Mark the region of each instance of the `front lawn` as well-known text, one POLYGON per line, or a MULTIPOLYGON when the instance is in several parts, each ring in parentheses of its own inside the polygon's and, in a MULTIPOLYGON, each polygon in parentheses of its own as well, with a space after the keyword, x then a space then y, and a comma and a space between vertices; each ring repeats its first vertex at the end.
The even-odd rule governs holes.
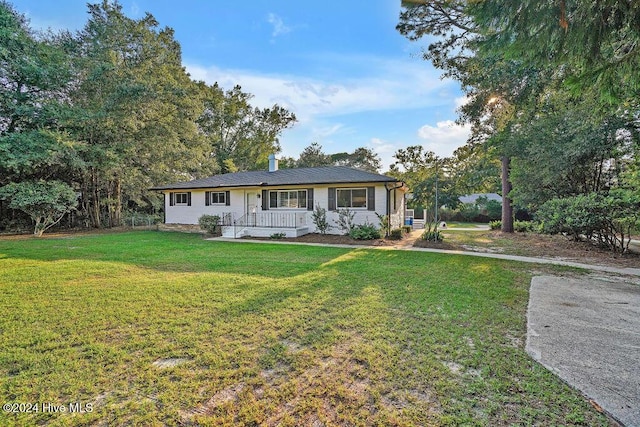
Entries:
POLYGON ((524 352, 529 275, 520 264, 479 258, 388 250, 349 249, 270 244, 209 242, 196 235, 149 232, 0 240, 0 403, 40 404, 37 413, 0 413, 0 425, 328 425, 608 425, 608 420, 592 408, 583 397, 532 360, 524 352), (55 407, 64 407, 65 413, 51 412, 55 407))

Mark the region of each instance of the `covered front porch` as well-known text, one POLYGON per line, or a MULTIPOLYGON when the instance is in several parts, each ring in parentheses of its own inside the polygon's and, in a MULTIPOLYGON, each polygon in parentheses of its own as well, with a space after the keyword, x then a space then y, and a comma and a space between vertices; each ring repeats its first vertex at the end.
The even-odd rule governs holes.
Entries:
POLYGON ((256 213, 249 213, 235 219, 232 214, 225 214, 222 218, 221 231, 223 237, 231 238, 252 237, 269 237, 275 234, 280 234, 284 237, 297 237, 309 233, 310 230, 307 221, 307 212, 258 212, 256 213))

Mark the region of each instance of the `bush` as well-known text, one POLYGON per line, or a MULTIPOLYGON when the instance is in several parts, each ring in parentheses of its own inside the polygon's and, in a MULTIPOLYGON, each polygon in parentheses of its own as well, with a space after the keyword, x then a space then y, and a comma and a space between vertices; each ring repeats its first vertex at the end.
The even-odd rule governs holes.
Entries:
POLYGON ((459 209, 460 215, 465 222, 470 222, 480 215, 480 210, 478 206, 474 203, 464 203, 459 209))
POLYGON ((337 224, 339 229, 343 230, 345 235, 350 235, 351 231, 354 226, 353 222, 356 212, 350 210, 348 208, 342 209, 337 210, 338 216, 337 224))
POLYGON ((281 232, 279 233, 274 233, 270 235, 270 238, 276 240, 284 239, 286 237, 286 233, 281 232))
POLYGON ((326 210, 318 205, 316 207, 312 213, 312 221, 319 233, 323 235, 328 231, 331 227, 327 219, 326 210))
POLYGON ((403 227, 402 225, 402 230, 403 230, 405 234, 409 234, 412 230, 412 227, 409 225, 404 225, 403 227))
POLYGON ((514 221, 514 231, 519 232, 535 232, 536 230, 536 225, 534 222, 528 221, 514 221))
POLYGON ((438 223, 425 223, 425 231, 422 233, 421 238, 422 240, 432 242, 442 242, 444 239, 444 237, 440 231, 438 231, 438 223))
POLYGON ((395 228, 397 229, 392 229, 389 234, 389 238, 392 240, 398 240, 402 239, 403 235, 403 230, 400 228, 395 228))
POLYGON ((371 240, 380 238, 380 230, 372 224, 366 223, 361 225, 356 225, 352 227, 350 233, 349 232, 350 237, 356 240, 371 240))
POLYGON ((390 232, 390 224, 388 215, 381 215, 376 212, 377 218, 378 216, 380 226, 380 230, 384 236, 388 236, 390 232))
POLYGON ((575 240, 584 240, 597 243, 614 251, 627 252, 630 241, 630 237, 640 226, 640 195, 630 190, 618 189, 605 196, 597 193, 550 200, 541 205, 537 213, 537 218, 541 225, 541 231, 550 234, 563 234, 571 236, 575 240))
POLYGON ((490 221, 489 224, 491 230, 500 230, 502 225, 502 221, 500 220, 496 220, 494 221, 490 221))
POLYGON ((203 215, 198 219, 198 223, 201 229, 205 230, 208 234, 217 234, 220 232, 219 228, 220 220, 220 216, 216 215, 203 215))
POLYGON ((426 241, 435 242, 442 242, 444 239, 444 237, 440 231, 436 230, 425 230, 421 236, 421 239, 426 241))

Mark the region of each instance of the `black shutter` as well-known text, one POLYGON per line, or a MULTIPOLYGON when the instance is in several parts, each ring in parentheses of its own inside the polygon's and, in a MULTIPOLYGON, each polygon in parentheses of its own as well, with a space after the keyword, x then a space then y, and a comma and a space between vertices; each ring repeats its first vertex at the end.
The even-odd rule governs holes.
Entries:
POLYGON ((309 188, 308 190, 307 188, 307 210, 309 211, 313 211, 314 209, 314 190, 313 188, 309 188))
POLYGON ((328 190, 328 210, 331 211, 335 211, 336 209, 336 188, 334 187, 329 187, 328 190))
POLYGON ((269 194, 268 190, 262 190, 262 210, 269 210, 269 194))
POLYGON ((210 206, 211 204, 211 192, 207 191, 205 193, 205 206, 210 206))
POLYGON ((191 192, 187 192, 187 206, 191 206, 191 192))
POLYGON ((170 206, 174 206, 175 204, 175 193, 170 193, 169 196, 169 202, 170 206))
POLYGON ((375 211, 375 187, 367 187, 367 209, 370 211, 375 211))
POLYGON ((225 204, 226 206, 230 206, 230 191, 225 191, 225 204))

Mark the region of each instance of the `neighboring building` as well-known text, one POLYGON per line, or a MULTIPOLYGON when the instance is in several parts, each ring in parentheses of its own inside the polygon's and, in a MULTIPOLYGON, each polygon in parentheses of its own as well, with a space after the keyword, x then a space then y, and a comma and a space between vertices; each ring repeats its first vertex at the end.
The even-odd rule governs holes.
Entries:
POLYGON ((475 204, 478 198, 482 197, 486 197, 488 201, 494 200, 500 202, 502 202, 502 198, 503 197, 498 194, 494 193, 476 193, 478 194, 473 194, 459 197, 460 202, 463 203, 473 203, 475 204))
POLYGON ((254 171, 223 174, 193 181, 159 186, 151 189, 161 191, 165 197, 165 224, 178 224, 195 225, 203 214, 220 216, 223 224, 222 231, 224 236, 235 238, 245 236, 267 237, 275 233, 284 233, 288 237, 295 237, 316 231, 311 214, 317 205, 327 210, 327 220, 332 226, 328 233, 339 234, 343 232, 335 226, 339 209, 348 209, 355 213, 354 224, 370 223, 378 226, 380 221, 377 215, 388 215, 392 229, 404 224, 406 185, 392 177, 346 167, 331 167, 299 168, 278 170, 278 162, 272 154, 269 159, 269 171, 254 171))

